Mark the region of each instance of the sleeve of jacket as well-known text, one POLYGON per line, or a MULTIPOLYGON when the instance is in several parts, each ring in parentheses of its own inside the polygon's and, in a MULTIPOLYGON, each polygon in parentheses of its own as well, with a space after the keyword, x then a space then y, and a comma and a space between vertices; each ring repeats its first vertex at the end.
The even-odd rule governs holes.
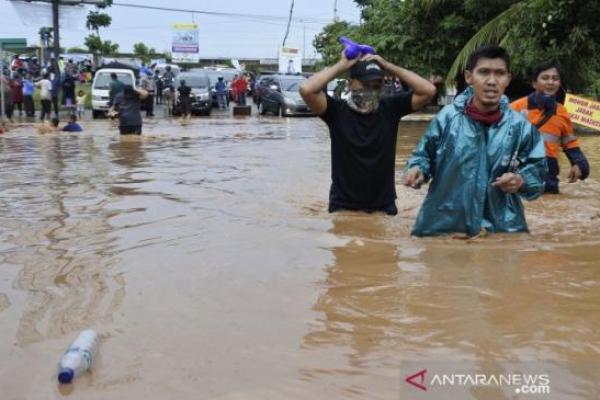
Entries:
POLYGON ((519 191, 520 196, 528 200, 533 200, 541 196, 544 191, 546 177, 548 172, 545 149, 543 140, 537 129, 528 122, 524 122, 522 126, 522 137, 518 152, 519 165, 516 172, 521 175, 524 180, 524 184, 519 191))
POLYGON ((439 113, 431 122, 426 131, 417 145, 412 154, 412 156, 407 163, 406 168, 407 170, 413 167, 419 167, 424 176, 425 182, 428 182, 435 173, 436 154, 440 140, 441 135, 443 131, 442 113, 439 113))

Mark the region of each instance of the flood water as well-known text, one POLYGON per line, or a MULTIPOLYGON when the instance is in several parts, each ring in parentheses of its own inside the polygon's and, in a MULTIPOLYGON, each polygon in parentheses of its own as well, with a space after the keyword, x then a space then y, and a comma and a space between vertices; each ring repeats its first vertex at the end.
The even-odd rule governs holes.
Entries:
POLYGON ((563 161, 563 193, 526 204, 531 235, 495 235, 468 242, 458 238, 414 239, 408 234, 426 190, 412 191, 399 185, 402 165, 427 124, 402 123, 399 134, 397 169, 399 216, 326 212, 330 175, 329 140, 325 125, 318 118, 282 119, 271 117, 240 119, 216 117, 195 120, 185 128, 166 119, 147 122, 142 138, 120 138, 110 121, 84 121, 86 133, 41 135, 26 126, 0 137, 0 387, 2 400, 73 399, 245 399, 600 399, 600 180, 600 137, 583 137, 583 148, 592 165, 592 178, 576 184, 564 183, 567 167, 563 161), (548 374, 550 394, 517 395, 514 386, 443 386, 420 390, 404 381, 406 377, 424 369, 431 374, 548 374), (92 371, 65 388, 56 384, 56 364, 80 329, 95 328, 102 335, 100 354, 92 371))

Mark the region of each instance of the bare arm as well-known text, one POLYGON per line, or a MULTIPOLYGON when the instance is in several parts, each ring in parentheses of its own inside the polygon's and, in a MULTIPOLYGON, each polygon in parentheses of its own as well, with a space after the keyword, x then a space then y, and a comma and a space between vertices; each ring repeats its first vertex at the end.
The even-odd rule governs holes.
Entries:
POLYGON ((349 60, 348 61, 343 52, 340 60, 335 64, 315 74, 301 84, 299 91, 301 96, 312 111, 318 115, 323 115, 327 108, 327 100, 326 95, 323 90, 329 82, 350 69, 359 59, 349 60))
POLYGON ((415 111, 420 109, 429 103, 436 93, 436 88, 432 83, 415 73, 411 71, 396 65, 387 61, 378 55, 367 55, 361 59, 365 61, 375 60, 387 71, 404 82, 413 90, 412 103, 412 110, 415 111))
POLYGON ((141 99, 143 99, 147 98, 149 92, 144 89, 137 88, 135 89, 134 89, 139 95, 141 99))

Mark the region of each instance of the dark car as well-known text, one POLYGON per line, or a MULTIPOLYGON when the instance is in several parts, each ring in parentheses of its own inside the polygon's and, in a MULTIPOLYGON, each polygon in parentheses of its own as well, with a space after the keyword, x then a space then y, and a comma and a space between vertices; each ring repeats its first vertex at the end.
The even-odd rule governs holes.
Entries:
POLYGON ((307 115, 315 115, 302 99, 299 93, 299 89, 300 85, 306 78, 300 75, 271 75, 262 77, 256 86, 256 93, 258 109, 261 115, 271 112, 280 116, 307 115))
POLYGON ((267 78, 271 78, 275 75, 272 73, 266 73, 268 74, 263 74, 258 76, 255 81, 254 86, 252 93, 252 99, 254 103, 254 104, 258 104, 260 95, 264 90, 264 86, 268 86, 267 83, 268 82, 267 78))
POLYGON ((174 84, 176 97, 173 107, 173 115, 181 115, 181 108, 177 89, 180 85, 181 80, 185 80, 187 86, 191 87, 191 110, 192 114, 210 115, 212 108, 212 104, 210 92, 210 81, 206 72, 184 72, 179 74, 175 79, 174 84))
POLYGON ((217 81, 219 77, 223 77, 225 82, 227 86, 227 106, 232 98, 231 83, 233 79, 239 72, 234 69, 195 68, 190 71, 197 72, 202 72, 207 74, 209 78, 210 84, 210 90, 212 102, 212 107, 218 107, 218 102, 215 89, 214 88, 217 81))

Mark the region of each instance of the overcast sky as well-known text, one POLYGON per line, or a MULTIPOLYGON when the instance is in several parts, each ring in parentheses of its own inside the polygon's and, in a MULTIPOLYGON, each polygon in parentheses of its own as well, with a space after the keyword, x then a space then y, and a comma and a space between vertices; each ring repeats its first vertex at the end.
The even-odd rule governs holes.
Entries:
MULTIPOLYGON (((278 19, 231 17, 137 9, 115 5, 106 11, 113 17, 111 27, 100 31, 102 38, 119 43, 121 52, 132 51, 133 44, 141 41, 159 51, 169 50, 171 41, 171 23, 195 21, 199 25, 200 51, 201 57, 276 57, 278 47, 282 45, 291 0, 211 0, 179 0, 175 1, 153 0, 114 0, 115 4, 121 3, 197 10, 282 17, 278 19)), ((306 57, 313 57, 315 53, 312 43, 314 36, 319 33, 325 24, 333 20, 334 0, 295 0, 294 15, 295 20, 292 24, 286 46, 302 49, 306 43, 306 57)), ((29 44, 36 44, 38 28, 46 24, 50 14, 42 9, 47 5, 39 5, 34 9, 27 5, 14 6, 10 0, 0 0, 0 37, 26 37, 29 44)), ((81 12, 69 12, 61 22, 61 47, 83 46, 83 38, 89 33, 85 28, 85 10, 81 12)), ((353 0, 337 0, 339 18, 358 23, 360 13, 353 0)))

